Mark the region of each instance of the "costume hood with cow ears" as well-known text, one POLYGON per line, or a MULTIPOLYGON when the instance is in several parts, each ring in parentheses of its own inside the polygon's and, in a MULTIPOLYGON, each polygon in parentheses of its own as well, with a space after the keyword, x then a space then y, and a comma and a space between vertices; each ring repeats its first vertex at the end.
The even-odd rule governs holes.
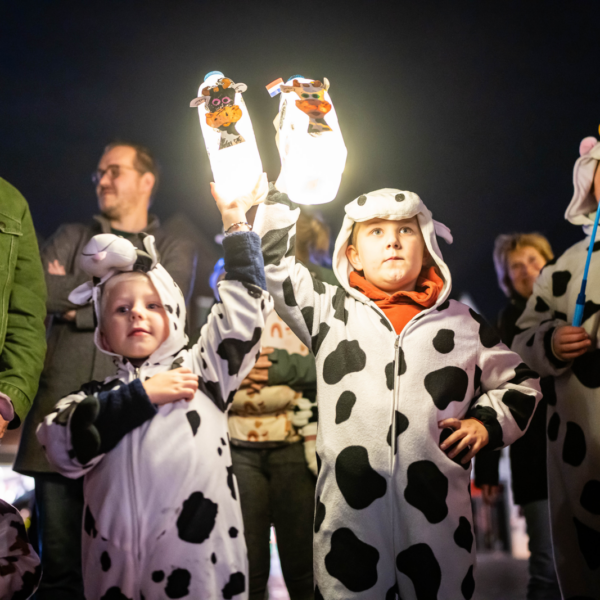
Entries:
POLYGON ((345 216, 335 246, 333 258, 333 270, 341 285, 352 297, 363 302, 370 302, 364 295, 349 285, 349 274, 354 270, 346 256, 346 251, 354 224, 377 218, 389 220, 399 220, 406 219, 416 216, 427 248, 437 266, 444 281, 444 285, 436 304, 444 302, 449 296, 451 289, 451 275, 448 267, 444 261, 437 242, 438 235, 451 244, 453 239, 449 229, 443 224, 433 220, 432 215, 417 194, 411 192, 388 188, 384 188, 360 196, 345 206, 345 216))
POLYGON ((154 363, 174 355, 187 345, 188 339, 185 333, 186 314, 185 301, 183 294, 173 279, 160 263, 153 236, 147 234, 143 239, 144 251, 138 249, 127 239, 111 234, 100 234, 93 237, 83 249, 80 258, 80 266, 94 279, 81 285, 70 293, 69 301, 80 306, 93 302, 97 325, 94 336, 96 346, 106 354, 120 358, 120 356, 107 350, 102 344, 100 330, 102 321, 101 308, 104 285, 109 279, 120 273, 136 271, 143 272, 148 276, 155 287, 165 308, 169 322, 169 336, 148 359, 154 363))
POLYGON ((598 204, 591 190, 595 173, 600 157, 600 143, 595 137, 587 137, 580 143, 580 158, 576 161, 573 172, 574 194, 570 203, 565 213, 565 219, 574 225, 593 226, 594 217, 598 204))

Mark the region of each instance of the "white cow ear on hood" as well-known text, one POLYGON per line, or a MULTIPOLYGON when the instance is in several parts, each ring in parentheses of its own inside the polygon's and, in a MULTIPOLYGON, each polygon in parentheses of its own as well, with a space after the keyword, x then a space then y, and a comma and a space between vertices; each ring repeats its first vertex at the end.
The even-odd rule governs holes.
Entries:
POLYGON ((92 301, 93 295, 94 284, 90 281, 88 281, 71 291, 68 297, 69 302, 73 304, 82 306, 92 301))
POLYGON ((593 137, 587 137, 580 143, 580 158, 576 161, 573 172, 574 194, 569 205, 566 210, 564 218, 574 225, 593 226, 593 217, 588 216, 597 210, 598 204, 594 196, 591 192, 595 173, 600 159, 600 143, 593 137))

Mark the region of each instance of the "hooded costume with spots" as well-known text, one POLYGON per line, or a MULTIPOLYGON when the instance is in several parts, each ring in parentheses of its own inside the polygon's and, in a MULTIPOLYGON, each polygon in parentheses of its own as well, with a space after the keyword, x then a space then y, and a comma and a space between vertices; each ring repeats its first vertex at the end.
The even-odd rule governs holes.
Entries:
MULTIPOLYGON (((254 365, 266 316, 272 308, 272 301, 266 291, 258 235, 245 232, 227 236, 224 243, 227 278, 219 284, 220 302, 214 306, 195 346, 188 348, 184 331, 186 316, 184 298, 178 286, 158 262, 151 235, 143 240, 147 253, 137 251, 127 240, 111 235, 95 236, 86 247, 82 261, 95 280, 74 290, 70 301, 81 303, 93 299, 100 327, 103 283, 120 271, 143 270, 156 288, 168 316, 169 336, 138 368, 125 358, 114 354, 118 375, 103 382, 92 382, 60 401, 38 428, 38 437, 52 463, 62 475, 72 478, 84 476, 83 569, 86 599, 91 600, 130 600, 176 598, 247 599, 247 557, 236 481, 233 475, 227 429, 227 411, 242 380, 254 365), (156 407, 151 403, 141 382, 157 373, 184 366, 199 375, 199 388, 191 402, 182 400, 156 407)), ((96 343, 103 352, 110 354, 102 345, 99 326, 96 330, 96 343)))
POLYGON ((475 552, 469 489, 471 468, 448 458, 438 445, 451 431, 438 429, 441 419, 476 417, 488 428, 492 450, 511 443, 522 435, 540 397, 537 375, 521 364, 520 358, 505 347, 482 318, 462 303, 448 300, 452 278, 438 246, 436 234, 451 242, 450 230, 431 218, 431 214, 415 193, 386 189, 363 195, 346 206, 346 215, 333 253, 334 271, 342 287, 334 287, 316 280, 294 256, 295 223, 301 210, 273 187, 256 216, 255 229, 261 236, 267 283, 278 313, 316 356, 318 417, 317 453, 320 469, 317 485, 314 552, 315 599, 351 599, 454 600, 473 597, 475 552), (350 265, 345 254, 353 223, 376 218, 399 220, 417 215, 426 245, 445 283, 435 305, 412 318, 399 335, 374 302, 349 285, 350 265))
POLYGON ((581 156, 574 166, 574 195, 564 215, 571 224, 583 226, 586 237, 571 247, 559 259, 547 263, 536 282, 525 310, 517 323, 521 333, 515 337, 512 348, 543 376, 555 376, 555 393, 546 396, 548 407, 548 476, 553 545, 559 583, 564 598, 600 599, 600 340, 598 336, 600 313, 600 236, 592 241, 591 236, 597 203, 592 193, 594 174, 600 159, 600 145, 595 138, 585 138, 580 147, 581 156), (571 325, 589 246, 593 241, 594 245, 590 266, 582 326, 592 338, 592 350, 568 363, 560 361, 552 351, 552 336, 557 327, 571 325))

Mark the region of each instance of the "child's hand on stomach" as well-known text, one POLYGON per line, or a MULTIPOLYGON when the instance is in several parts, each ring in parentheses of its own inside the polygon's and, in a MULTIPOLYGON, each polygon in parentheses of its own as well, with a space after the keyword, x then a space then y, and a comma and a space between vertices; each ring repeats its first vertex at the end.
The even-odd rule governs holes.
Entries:
POLYGON ((451 460, 464 450, 468 448, 468 451, 462 459, 461 463, 466 465, 489 441, 489 435, 487 429, 480 421, 471 418, 462 420, 451 418, 438 422, 439 429, 450 428, 455 430, 439 447, 445 451, 450 450, 446 453, 451 460))
POLYGON ((557 358, 565 362, 571 361, 587 352, 591 346, 591 339, 583 327, 563 326, 556 329, 552 337, 552 349, 557 358))
POLYGON ((146 380, 142 384, 151 402, 157 405, 162 405, 184 399, 188 401, 192 400, 198 388, 198 376, 189 369, 182 366, 181 368, 159 373, 146 380))

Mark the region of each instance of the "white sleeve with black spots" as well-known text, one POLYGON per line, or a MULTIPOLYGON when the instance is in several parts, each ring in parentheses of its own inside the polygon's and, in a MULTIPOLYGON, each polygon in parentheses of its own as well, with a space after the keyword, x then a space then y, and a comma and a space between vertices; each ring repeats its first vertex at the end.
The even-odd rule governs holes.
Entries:
POLYGON ((287 204, 267 200, 258 207, 253 230, 260 234, 268 289, 274 298, 276 312, 305 345, 316 353, 316 349, 312 345, 317 345, 325 333, 322 328, 329 328, 326 323, 328 312, 334 309, 333 300, 338 288, 314 278, 305 266, 296 261, 294 248, 296 232, 296 223, 300 213, 300 208, 293 208, 287 204))
POLYGON ((517 322, 519 332, 515 337, 512 344, 512 349, 520 355, 526 363, 538 372, 542 376, 558 376, 565 372, 569 365, 556 357, 552 350, 552 337, 556 328, 569 324, 567 314, 556 310, 556 299, 554 293, 557 287, 555 273, 552 266, 544 268, 534 285, 533 293, 527 303, 525 310, 517 322))
POLYGON ((255 285, 232 280, 223 280, 218 285, 221 301, 213 306, 206 323, 201 330, 200 337, 191 353, 194 363, 194 372, 200 375, 199 388, 211 398, 218 408, 225 412, 231 405, 235 393, 254 365, 260 350, 260 341, 267 317, 273 308, 273 300, 267 292, 255 285))
MULTIPOLYGON (((84 464, 78 458, 73 446, 71 422, 77 406, 87 399, 88 395, 84 392, 79 392, 67 396, 58 402, 53 411, 47 415, 37 429, 37 437, 39 442, 44 450, 49 461, 57 470, 60 474, 68 478, 75 479, 79 478, 86 474, 101 460, 104 455, 98 455, 84 464)), ((90 426, 94 421, 96 416, 94 412, 96 404, 91 401, 90 406, 91 411, 78 411, 78 419, 88 419, 90 426)), ((83 435, 94 435, 94 428, 76 428, 81 431, 83 435)), ((99 437, 97 440, 91 439, 86 441, 91 444, 100 443, 99 437)))

